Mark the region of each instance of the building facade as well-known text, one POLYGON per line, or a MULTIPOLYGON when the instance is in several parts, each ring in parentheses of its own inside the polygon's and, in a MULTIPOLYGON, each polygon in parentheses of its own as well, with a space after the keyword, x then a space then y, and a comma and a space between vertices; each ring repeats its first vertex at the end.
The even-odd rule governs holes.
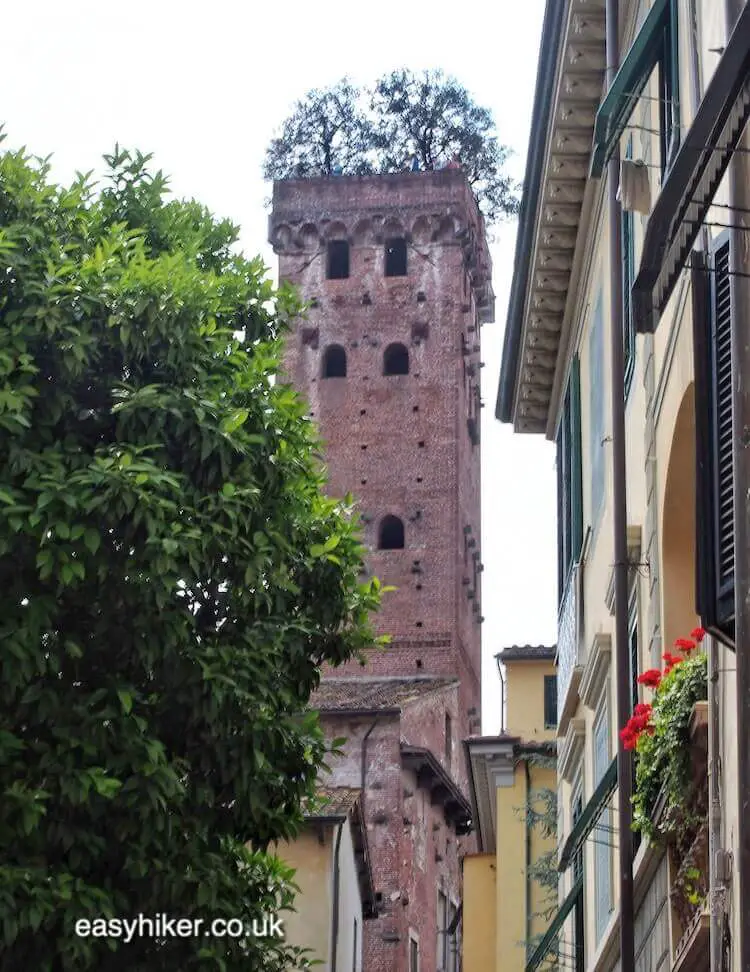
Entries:
POLYGON ((495 657, 504 668, 504 680, 507 699, 507 726, 499 736, 476 736, 465 742, 471 777, 471 790, 478 849, 464 858, 463 972, 522 972, 535 946, 547 929, 556 900, 555 855, 557 697, 554 647, 528 646, 510 646, 495 657))
POLYGON ((322 963, 326 967, 355 972, 362 972, 363 922, 374 914, 375 902, 367 840, 361 809, 361 793, 358 787, 328 787, 318 792, 318 806, 305 813, 305 828, 294 841, 274 848, 295 870, 295 880, 305 904, 303 909, 284 916, 284 936, 287 942, 309 949, 309 959, 322 963))
POLYGON ((310 308, 286 344, 286 376, 305 397, 321 435, 331 494, 354 496, 363 527, 368 572, 391 587, 375 620, 378 632, 392 637, 389 645, 369 651, 365 667, 353 662, 325 674, 316 705, 331 736, 347 736, 344 759, 333 769, 339 785, 361 785, 375 881, 378 917, 365 924, 364 972, 433 972, 450 968, 444 944, 456 936, 460 898, 459 856, 469 823, 468 782, 460 741, 479 726, 481 598, 479 415, 480 324, 494 318, 491 270, 482 220, 464 175, 456 169, 433 172, 281 181, 275 184, 269 236, 279 260, 279 279, 296 284, 310 308))
POLYGON ((559 604, 557 662, 558 692, 560 908, 544 946, 532 956, 526 969, 546 968, 555 959, 578 972, 593 970, 741 969, 738 947, 742 903, 736 865, 741 849, 737 781, 738 747, 734 553, 747 502, 733 505, 733 452, 742 428, 732 424, 732 389, 744 382, 732 335, 747 315, 747 202, 739 203, 735 172, 746 166, 747 142, 741 140, 749 112, 750 10, 747 4, 709 0, 555 0, 547 5, 496 416, 520 433, 544 435, 557 444, 559 604), (665 841, 640 840, 620 831, 622 775, 630 761, 619 735, 635 706, 653 698, 637 674, 664 666, 663 656, 699 625, 708 630, 708 740, 690 742, 704 763, 694 788, 701 791, 702 813, 696 827, 691 894, 684 894, 684 866, 665 841), (622 895, 632 873, 632 925, 628 946, 621 940, 622 895), (634 949, 634 964, 623 962, 624 947, 634 949), (633 856, 623 885, 622 859, 633 856))

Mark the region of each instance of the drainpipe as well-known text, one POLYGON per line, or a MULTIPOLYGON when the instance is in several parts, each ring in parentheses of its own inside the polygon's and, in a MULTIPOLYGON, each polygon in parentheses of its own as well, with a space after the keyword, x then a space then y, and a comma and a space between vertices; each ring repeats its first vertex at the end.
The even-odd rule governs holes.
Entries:
MULTIPOLYGON (((609 162, 607 178, 609 233, 611 345, 613 488, 617 724, 622 729, 631 713, 631 685, 628 628, 628 568, 624 364, 622 293, 621 216, 617 198, 620 153, 618 147, 609 162)), ((634 972, 633 842, 632 837, 632 766, 630 752, 625 750, 618 734, 617 766, 618 776, 618 853, 620 900, 620 972, 634 972)), ((618 0, 606 0, 606 81, 609 90, 619 69, 619 47, 618 0)))
POLYGON ((498 673, 501 683, 501 711, 500 734, 503 735, 505 731, 505 715, 506 693, 506 680, 499 656, 495 656, 498 673))
POLYGON ((335 844, 333 864, 332 922, 331 939, 331 957, 330 972, 337 972, 337 957, 339 926, 340 873, 340 865, 339 861, 340 847, 345 821, 338 825, 335 844))
MULTIPOLYGON (((708 773, 709 795, 708 818, 709 844, 709 894, 710 926, 709 930, 710 972, 721 972, 723 961, 723 930, 726 890, 723 876, 717 866, 719 856, 723 856, 720 782, 719 773, 721 740, 718 645, 712 637, 707 637, 707 649, 709 729, 708 748, 708 773)), ((701 102, 702 82, 699 52, 699 40, 697 0, 689 0, 690 57, 690 72, 693 118, 701 102)), ((695 250, 701 250, 708 256, 710 248, 709 228, 703 223, 695 250)))
POLYGON ((366 792, 367 749, 369 737, 376 726, 378 722, 378 716, 375 716, 372 723, 367 730, 362 740, 361 747, 361 797, 362 819, 366 820, 365 814, 366 792))
MULTIPOLYGON (((729 166, 729 222, 738 227, 730 231, 730 272, 733 445, 735 583, 735 621, 738 760, 737 764, 738 808, 737 840, 738 914, 739 946, 737 968, 744 970, 750 969, 750 794, 750 710, 750 549, 750 395, 748 380, 750 373, 750 290, 747 277, 750 271, 748 210, 750 206, 750 173, 748 169, 749 138, 746 131, 729 166)), ((744 5, 743 0, 725 0, 728 38, 744 5)))

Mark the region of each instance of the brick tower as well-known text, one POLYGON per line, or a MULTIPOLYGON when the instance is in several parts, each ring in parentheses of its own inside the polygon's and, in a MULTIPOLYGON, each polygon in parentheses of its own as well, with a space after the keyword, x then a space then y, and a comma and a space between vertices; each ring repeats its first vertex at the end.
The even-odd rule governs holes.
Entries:
POLYGON ((481 561, 480 556, 480 324, 494 320, 494 298, 483 222, 462 171, 450 169, 433 172, 281 181, 274 185, 270 240, 279 258, 280 279, 295 283, 312 308, 288 341, 284 367, 290 379, 305 396, 324 443, 332 495, 355 495, 364 525, 369 571, 396 590, 385 595, 375 626, 392 637, 389 647, 371 652, 366 669, 354 662, 326 674, 316 704, 334 734, 350 738, 345 764, 336 770, 341 784, 361 786, 379 900, 379 917, 366 923, 364 972, 411 972, 415 948, 420 954, 419 972, 450 968, 450 956, 440 954, 459 922, 448 920, 460 901, 460 858, 468 814, 466 770, 460 740, 477 730, 480 702, 481 561))

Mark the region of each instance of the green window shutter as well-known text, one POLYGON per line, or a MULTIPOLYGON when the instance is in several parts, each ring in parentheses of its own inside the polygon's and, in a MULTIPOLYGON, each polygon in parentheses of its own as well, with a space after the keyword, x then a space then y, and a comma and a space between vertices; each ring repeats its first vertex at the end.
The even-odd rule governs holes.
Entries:
POLYGON ((728 625, 734 618, 734 492, 732 458, 733 451, 732 420, 731 323, 729 256, 729 243, 717 249, 715 256, 712 310, 712 357, 713 465, 715 494, 714 521, 716 557, 717 619, 721 625, 728 625))
POLYGON ((570 379, 571 435, 571 474, 570 478, 571 498, 571 564, 576 563, 581 553, 583 533, 582 484, 581 407, 580 372, 579 359, 576 355, 572 363, 570 379))
POLYGON ((729 245, 725 237, 719 241, 710 257, 710 266, 700 252, 693 255, 696 263, 692 273, 694 340, 696 440, 696 604, 703 626, 734 649, 734 542, 732 440, 731 329, 729 245))
POLYGON ((575 564, 580 554, 582 543, 582 486, 580 373, 578 357, 574 357, 568 387, 564 402, 557 439, 558 534, 558 561, 559 601, 562 601, 571 567, 575 564))

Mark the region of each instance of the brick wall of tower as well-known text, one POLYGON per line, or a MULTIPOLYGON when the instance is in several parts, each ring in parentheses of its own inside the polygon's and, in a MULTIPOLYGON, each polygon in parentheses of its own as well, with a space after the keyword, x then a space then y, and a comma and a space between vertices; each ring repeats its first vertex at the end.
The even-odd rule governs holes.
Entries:
MULTIPOLYGON (((468 711, 480 705, 479 446, 473 443, 467 421, 478 414, 479 319, 492 319, 490 269, 482 223, 462 172, 450 170, 434 173, 405 173, 380 177, 316 179, 276 183, 269 235, 280 260, 280 277, 296 284, 313 305, 288 342, 285 365, 289 378, 306 397, 323 440, 332 494, 354 493, 363 519, 369 570, 397 590, 386 595, 375 625, 394 639, 388 649, 371 653, 367 670, 373 674, 456 674, 462 681, 458 732, 469 733, 468 711), (350 244, 350 274, 345 280, 326 278, 326 241, 346 238, 350 244), (405 524, 405 549, 377 551, 377 524, 386 513, 399 516, 405 524), (408 240, 408 274, 404 277, 384 276, 384 240, 402 236, 408 240), (383 352, 390 342, 401 342, 409 349, 409 375, 383 376, 383 352), (332 343, 346 348, 347 377, 321 379, 324 349, 332 343)), ((356 663, 343 671, 362 671, 356 663)))
MULTIPOLYGON (((323 715, 323 724, 328 738, 346 737, 342 756, 331 761, 332 774, 326 781, 333 786, 362 786, 362 743, 367 732, 364 810, 375 890, 379 897, 379 917, 363 923, 364 972, 406 972, 408 966, 409 934, 415 932, 420 943, 420 972, 436 972, 439 936, 437 902, 438 888, 456 905, 461 901, 460 861, 464 853, 474 850, 473 837, 458 837, 446 821, 441 807, 432 803, 429 791, 419 785, 416 774, 401 766, 400 746, 403 741, 432 750, 444 763, 444 716, 447 711, 455 720, 458 704, 458 688, 450 688, 406 705, 400 714, 349 716, 323 715)), ((465 780, 462 748, 457 738, 453 754, 461 763, 460 782, 465 780)))

